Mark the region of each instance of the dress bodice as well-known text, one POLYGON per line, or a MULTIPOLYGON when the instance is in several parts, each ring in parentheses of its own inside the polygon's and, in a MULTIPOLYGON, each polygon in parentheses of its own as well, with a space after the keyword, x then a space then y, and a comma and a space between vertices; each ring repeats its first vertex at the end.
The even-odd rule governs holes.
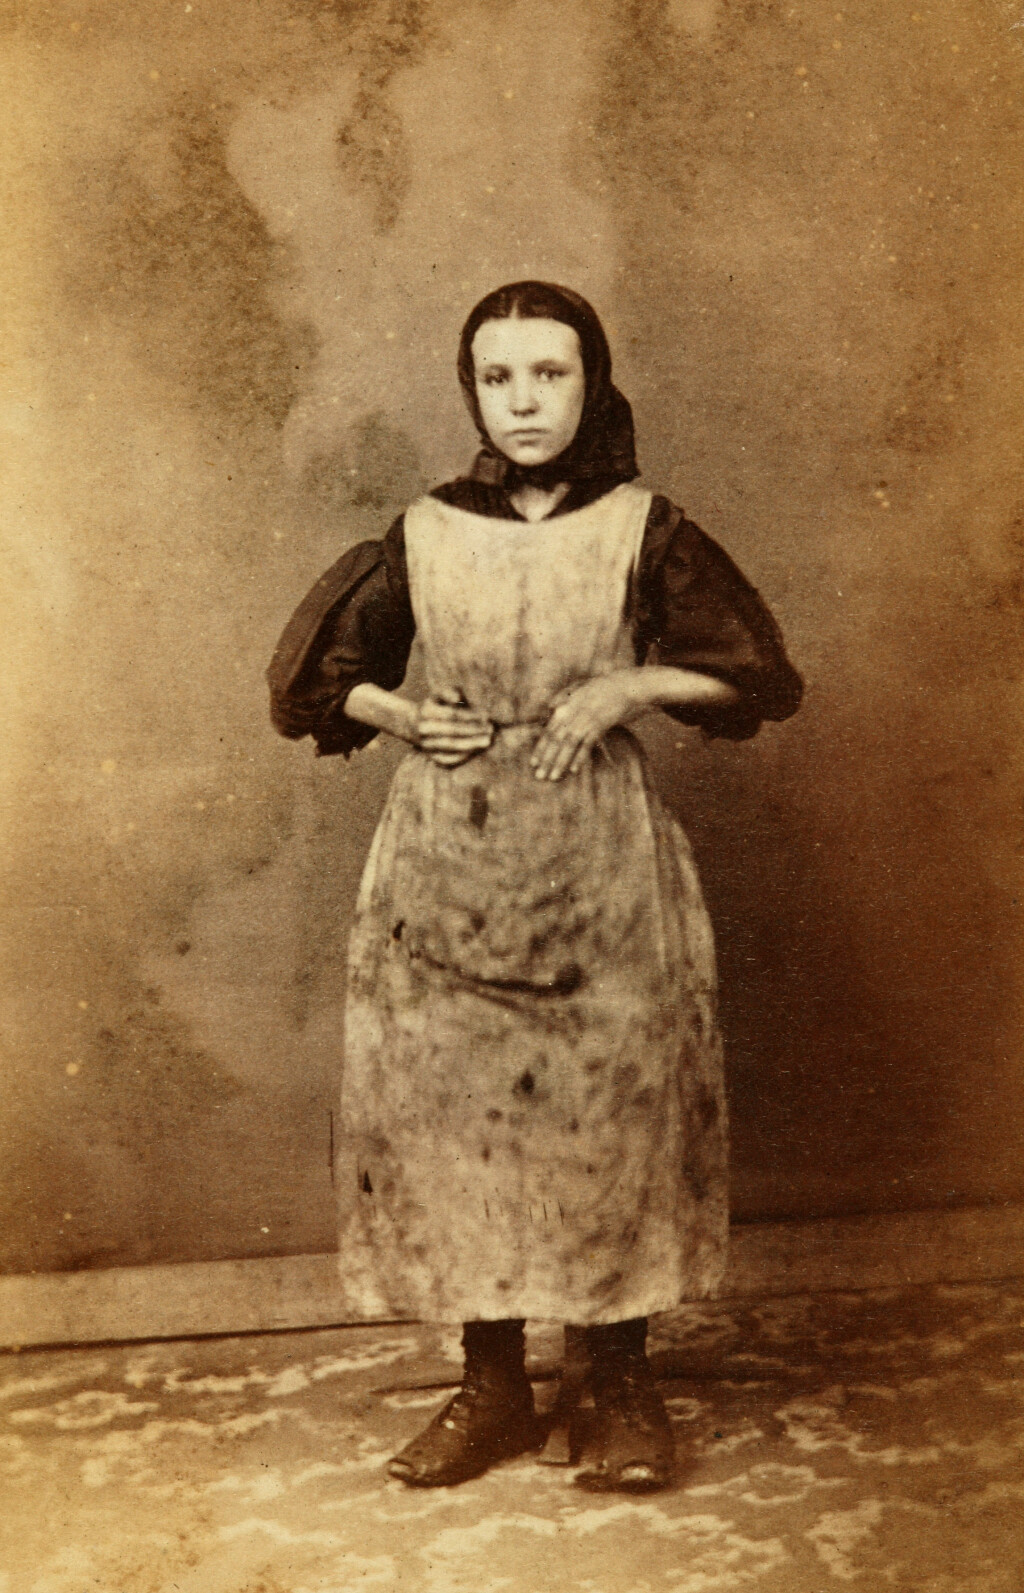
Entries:
POLYGON ((502 520, 475 514, 430 497, 421 498, 405 515, 405 534, 411 603, 423 649, 430 691, 453 690, 500 725, 545 719, 553 697, 566 686, 635 663, 629 613, 629 596, 651 503, 650 493, 625 483, 587 507, 537 522, 502 520))

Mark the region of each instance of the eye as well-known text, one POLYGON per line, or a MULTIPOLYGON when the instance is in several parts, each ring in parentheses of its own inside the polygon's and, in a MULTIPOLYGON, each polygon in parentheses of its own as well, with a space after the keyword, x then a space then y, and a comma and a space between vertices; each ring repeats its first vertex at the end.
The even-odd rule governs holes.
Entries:
POLYGON ((504 372, 486 372, 482 377, 478 379, 482 384, 492 387, 502 384, 508 379, 504 372))

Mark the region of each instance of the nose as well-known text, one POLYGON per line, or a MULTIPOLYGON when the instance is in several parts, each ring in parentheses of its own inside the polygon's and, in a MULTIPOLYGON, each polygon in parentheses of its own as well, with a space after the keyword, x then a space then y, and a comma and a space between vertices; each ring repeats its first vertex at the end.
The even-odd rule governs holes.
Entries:
POLYGON ((510 409, 516 417, 534 413, 538 406, 536 387, 528 374, 514 377, 510 385, 509 398, 510 409))

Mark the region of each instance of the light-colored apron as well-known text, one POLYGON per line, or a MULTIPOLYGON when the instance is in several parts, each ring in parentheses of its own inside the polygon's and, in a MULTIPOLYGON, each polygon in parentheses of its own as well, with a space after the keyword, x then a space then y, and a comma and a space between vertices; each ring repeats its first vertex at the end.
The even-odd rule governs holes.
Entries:
POLYGON ((431 689, 455 689, 498 726, 491 749, 453 770, 413 751, 396 774, 364 874, 352 936, 337 1180, 341 1198, 340 1260, 347 1294, 368 1317, 405 1317, 442 1322, 518 1317, 589 1324, 646 1315, 714 1290, 723 1269, 726 1237, 726 1125, 711 932, 689 846, 648 785, 641 750, 627 730, 610 731, 581 773, 553 782, 535 780, 528 759, 557 691, 633 663, 629 600, 651 496, 625 484, 583 509, 536 523, 487 519, 424 497, 406 513, 405 530, 411 597, 431 689))

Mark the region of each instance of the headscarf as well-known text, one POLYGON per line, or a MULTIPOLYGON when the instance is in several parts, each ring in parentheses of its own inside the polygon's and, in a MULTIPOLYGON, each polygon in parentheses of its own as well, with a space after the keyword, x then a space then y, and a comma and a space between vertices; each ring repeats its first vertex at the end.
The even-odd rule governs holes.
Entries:
POLYGON ((605 332, 593 307, 576 292, 555 284, 529 280, 498 287, 473 308, 462 330, 456 367, 464 398, 483 444, 471 468, 471 478, 514 490, 521 485, 534 485, 548 489, 559 483, 606 480, 612 485, 638 476, 632 415, 628 401, 611 382, 611 356, 605 332), (512 317, 552 319, 574 328, 579 338, 585 375, 585 396, 580 422, 572 442, 557 458, 537 466, 520 466, 505 455, 489 437, 478 404, 471 346, 479 327, 486 321, 512 317))

